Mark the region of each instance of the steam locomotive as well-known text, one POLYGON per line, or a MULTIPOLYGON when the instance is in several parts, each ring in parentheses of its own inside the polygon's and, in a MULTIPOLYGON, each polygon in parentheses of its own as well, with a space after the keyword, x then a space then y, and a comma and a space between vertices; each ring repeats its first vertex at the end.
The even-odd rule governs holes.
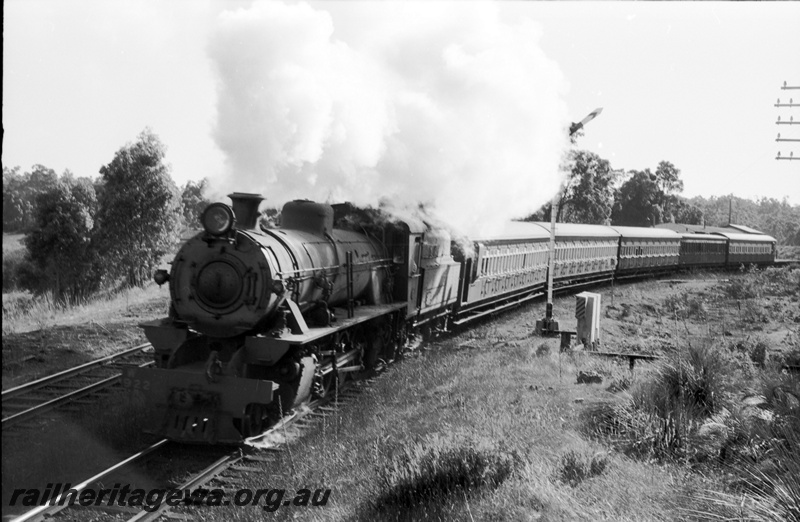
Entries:
MULTIPOLYGON (((291 201, 283 207, 279 229, 258 226, 260 195, 232 193, 232 206, 217 202, 206 208, 201 219, 204 230, 187 241, 179 250, 169 270, 155 273, 157 284, 170 283, 170 309, 167 317, 141 325, 154 348, 154 367, 126 369, 122 384, 147 402, 151 416, 149 430, 169 438, 188 442, 235 443, 262 432, 268 424, 313 397, 320 398, 335 392, 345 378, 356 378, 372 371, 380 360, 392 360, 410 335, 466 323, 542 295, 548 276, 550 224, 513 222, 500 234, 471 240, 467 248, 454 248, 449 234, 415 218, 399 220, 344 204, 331 206, 305 200, 291 201)), ((773 263, 776 254, 775 239, 754 231, 699 233, 687 230, 566 224, 557 224, 553 280, 556 286, 581 284, 697 266, 717 267, 773 263)))

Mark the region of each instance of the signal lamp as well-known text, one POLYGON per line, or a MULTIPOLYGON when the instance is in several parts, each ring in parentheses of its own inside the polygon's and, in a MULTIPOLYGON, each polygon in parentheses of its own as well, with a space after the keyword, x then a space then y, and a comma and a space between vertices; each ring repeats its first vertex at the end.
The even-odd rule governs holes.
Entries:
POLYGON ((235 218, 232 208, 223 203, 213 203, 205 209, 201 217, 201 222, 205 231, 210 235, 219 236, 226 235, 232 229, 235 222, 235 218))

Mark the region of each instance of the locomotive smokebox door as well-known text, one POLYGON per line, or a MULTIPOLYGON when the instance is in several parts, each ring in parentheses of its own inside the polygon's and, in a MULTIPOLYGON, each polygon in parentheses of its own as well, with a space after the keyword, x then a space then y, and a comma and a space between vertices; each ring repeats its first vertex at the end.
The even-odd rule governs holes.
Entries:
POLYGON ((576 295, 577 338, 588 349, 596 349, 600 336, 600 331, 599 327, 600 317, 601 295, 596 293, 587 292, 583 292, 576 295))

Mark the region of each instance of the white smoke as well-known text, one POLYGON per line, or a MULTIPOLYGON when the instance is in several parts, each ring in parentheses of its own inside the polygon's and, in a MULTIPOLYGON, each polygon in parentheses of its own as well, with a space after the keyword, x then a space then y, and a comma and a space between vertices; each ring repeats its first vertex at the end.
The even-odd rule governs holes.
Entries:
POLYGON ((332 13, 303 3, 256 2, 250 8, 222 13, 208 49, 219 78, 216 141, 227 156, 229 178, 217 181, 227 190, 260 192, 272 206, 297 198, 375 206, 381 200, 395 207, 415 207, 421 203, 433 208, 440 219, 463 231, 531 213, 552 197, 560 181, 558 165, 566 145, 567 111, 561 96, 566 85, 558 66, 538 48, 539 30, 530 20, 502 22, 495 4, 475 3, 442 4, 429 2, 352 4, 332 13))

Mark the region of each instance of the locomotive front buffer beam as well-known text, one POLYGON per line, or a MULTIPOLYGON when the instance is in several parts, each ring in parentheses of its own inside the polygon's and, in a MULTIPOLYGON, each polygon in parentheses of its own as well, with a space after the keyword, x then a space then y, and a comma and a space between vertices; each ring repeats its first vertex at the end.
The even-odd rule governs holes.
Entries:
POLYGON ((122 385, 152 408, 147 431, 185 442, 239 444, 242 440, 242 436, 233 421, 242 417, 249 404, 270 404, 279 385, 271 381, 236 377, 228 375, 216 375, 209 379, 205 364, 201 364, 174 369, 152 368, 128 368, 123 371, 122 385))

